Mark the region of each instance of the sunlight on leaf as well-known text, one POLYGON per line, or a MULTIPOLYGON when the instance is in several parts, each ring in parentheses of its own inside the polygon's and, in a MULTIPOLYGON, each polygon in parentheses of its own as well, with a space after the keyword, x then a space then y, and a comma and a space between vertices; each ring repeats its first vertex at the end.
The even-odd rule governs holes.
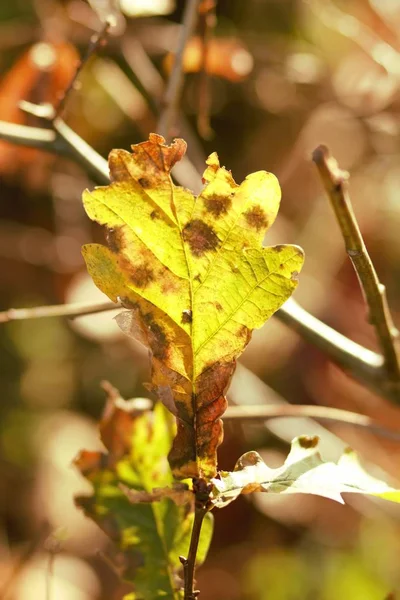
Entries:
POLYGON ((220 508, 235 500, 240 494, 247 494, 253 492, 265 492, 275 494, 290 494, 301 493, 319 495, 344 504, 341 493, 359 493, 371 495, 395 502, 400 504, 400 490, 396 490, 390 487, 384 482, 369 475, 361 466, 355 453, 350 450, 346 451, 339 460, 337 464, 330 462, 324 462, 320 454, 318 446, 319 438, 302 436, 293 440, 290 453, 282 467, 274 469, 268 467, 257 452, 252 451, 245 454, 239 459, 233 472, 220 472, 219 477, 212 480, 214 485, 213 496, 213 504, 220 508))
MULTIPOLYGON (((95 521, 116 544, 123 555, 123 578, 135 586, 132 597, 138 600, 154 600, 160 597, 172 600, 182 599, 180 574, 181 568, 180 555, 187 556, 193 520, 193 503, 188 503, 189 493, 184 483, 179 483, 181 495, 186 502, 178 506, 170 497, 179 498, 178 490, 173 494, 174 480, 166 457, 175 432, 175 425, 171 416, 161 403, 157 404, 153 412, 138 410, 135 400, 126 402, 112 389, 100 427, 101 438, 109 453, 82 451, 74 463, 86 478, 93 484, 93 496, 77 498, 77 503, 91 519, 95 521), (152 489, 159 487, 171 486, 169 497, 165 493, 158 502, 150 502, 152 489), (129 499, 124 492, 132 489, 132 495, 129 499), (135 490, 139 497, 136 503, 135 490), (144 498, 140 494, 149 496, 144 498)), ((208 514, 204 522, 197 559, 199 565, 205 559, 212 535, 213 523, 212 515, 208 514)))
POLYGON ((265 232, 275 220, 280 203, 280 189, 275 175, 262 171, 249 175, 240 186, 236 184, 230 172, 220 166, 215 152, 208 159, 204 179, 206 186, 197 198, 189 190, 173 185, 169 171, 186 152, 186 143, 179 138, 166 147, 161 136, 152 133, 148 141, 132 147, 132 154, 121 150, 112 150, 109 160, 112 184, 83 194, 84 206, 90 218, 107 228, 108 248, 98 244, 86 245, 83 251, 88 270, 96 285, 114 301, 119 301, 129 310, 117 317, 120 328, 150 349, 152 356, 152 389, 177 419, 178 430, 169 458, 175 478, 201 477, 210 478, 216 474, 216 452, 223 435, 221 418, 227 403, 224 394, 234 370, 235 361, 249 342, 252 330, 261 326, 291 295, 297 284, 297 277, 303 263, 303 251, 294 245, 262 247, 265 232))

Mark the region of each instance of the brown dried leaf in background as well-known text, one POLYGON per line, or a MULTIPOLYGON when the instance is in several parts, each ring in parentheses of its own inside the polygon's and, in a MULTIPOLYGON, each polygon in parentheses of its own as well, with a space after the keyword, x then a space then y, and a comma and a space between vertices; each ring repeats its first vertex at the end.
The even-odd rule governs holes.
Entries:
MULTIPOLYGON (((253 68, 253 58, 243 42, 235 38, 227 38, 217 37, 209 40, 205 69, 208 74, 222 78, 235 83, 242 81, 250 74, 253 68)), ((185 49, 183 63, 183 68, 185 73, 196 73, 200 71, 202 67, 203 44, 200 37, 193 37, 188 43, 185 49)), ((174 53, 169 53, 164 62, 165 68, 169 73, 172 68, 174 60, 174 53)))
MULTIPOLYGON (((69 83, 75 71, 80 56, 72 44, 64 42, 55 43, 43 42, 38 42, 22 55, 2 79, 0 85, 0 120, 18 124, 38 125, 32 117, 25 114, 19 107, 20 100, 24 100, 40 104, 44 103, 55 104, 69 83)), ((36 173, 55 159, 39 150, 15 146, 6 142, 0 142, 0 174, 15 175, 23 168, 25 177, 29 180, 32 162, 36 173)))

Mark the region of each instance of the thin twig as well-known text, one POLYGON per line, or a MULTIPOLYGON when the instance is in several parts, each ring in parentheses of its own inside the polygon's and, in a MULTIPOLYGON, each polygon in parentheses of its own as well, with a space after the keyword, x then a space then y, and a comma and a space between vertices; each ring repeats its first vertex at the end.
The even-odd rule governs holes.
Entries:
POLYGON ((193 479, 193 490, 195 497, 195 507, 194 520, 192 528, 189 550, 187 558, 180 556, 179 559, 183 566, 184 582, 184 600, 196 600, 201 592, 194 590, 194 580, 196 557, 199 543, 202 524, 205 516, 210 509, 209 495, 210 497, 211 486, 202 479, 193 479))
POLYGON ((18 320, 23 320, 53 317, 62 317, 75 318, 83 316, 116 309, 120 306, 110 301, 105 301, 100 303, 80 303, 57 305, 43 306, 30 308, 14 309, 9 309, 0 313, 0 323, 3 323, 18 320))
POLYGON ((216 0, 202 0, 199 10, 200 15, 199 20, 199 30, 201 41, 201 65, 199 71, 198 106, 197 127, 200 136, 209 140, 212 135, 212 130, 210 124, 210 79, 208 69, 211 36, 216 22, 215 7, 216 9, 216 0))
POLYGON ((169 80, 162 103, 162 110, 157 129, 157 132, 164 136, 166 139, 170 139, 172 131, 175 125, 184 79, 183 61, 185 48, 188 41, 192 35, 196 24, 198 14, 198 10, 201 0, 187 0, 183 17, 178 46, 169 80))
POLYGON ((0 121, 0 139, 19 145, 27 147, 35 148, 72 159, 83 166, 87 171, 93 175, 98 183, 109 183, 109 173, 107 161, 102 157, 59 118, 53 124, 53 129, 32 127, 0 121))
POLYGON ((97 33, 93 35, 88 46, 85 54, 80 61, 72 78, 54 111, 54 119, 62 116, 65 110, 66 103, 71 93, 76 87, 78 78, 82 70, 92 56, 105 41, 112 23, 108 20, 106 20, 101 30, 97 33))
POLYGON ((324 422, 331 422, 340 424, 353 426, 366 429, 372 433, 396 441, 400 441, 400 431, 388 429, 367 416, 341 409, 323 406, 307 405, 269 405, 261 404, 259 405, 251 405, 229 406, 223 416, 223 421, 260 422, 271 419, 292 417, 297 418, 312 418, 324 422))
POLYGON ((380 283, 376 272, 365 245, 353 211, 347 188, 348 174, 342 171, 326 147, 321 145, 313 152, 313 158, 334 211, 344 239, 346 250, 352 262, 358 277, 369 311, 369 322, 374 326, 384 359, 384 368, 390 382, 400 383, 400 365, 395 343, 398 333, 393 323, 387 302, 385 287, 380 283))

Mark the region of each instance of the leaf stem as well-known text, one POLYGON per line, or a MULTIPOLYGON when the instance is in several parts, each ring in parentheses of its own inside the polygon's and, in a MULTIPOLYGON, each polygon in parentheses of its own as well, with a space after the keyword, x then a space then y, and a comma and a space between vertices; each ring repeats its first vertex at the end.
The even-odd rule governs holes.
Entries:
POLYGON ((327 147, 321 145, 313 153, 313 158, 332 206, 342 234, 347 252, 357 274, 369 311, 369 322, 374 326, 384 359, 384 368, 389 381, 398 384, 400 380, 400 371, 399 358, 396 346, 396 340, 398 332, 393 323, 387 302, 385 286, 381 284, 367 250, 354 214, 347 188, 348 174, 339 168, 337 162, 331 155, 327 147))
POLYGON ((184 79, 183 59, 186 45, 192 34, 196 25, 199 7, 201 0, 187 0, 185 7, 179 40, 172 70, 162 102, 162 109, 157 128, 157 132, 162 135, 168 140, 171 136, 172 131, 175 125, 184 79))

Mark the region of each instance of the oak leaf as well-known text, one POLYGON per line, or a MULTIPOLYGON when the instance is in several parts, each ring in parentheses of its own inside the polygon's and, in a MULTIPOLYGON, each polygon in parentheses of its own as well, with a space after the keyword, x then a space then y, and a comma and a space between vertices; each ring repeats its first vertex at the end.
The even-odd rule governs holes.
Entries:
POLYGON ((271 468, 266 465, 259 454, 254 451, 247 452, 237 462, 233 472, 227 472, 221 471, 216 478, 211 481, 214 485, 213 496, 213 504, 220 508, 225 506, 234 500, 240 495, 255 492, 265 492, 275 494, 292 494, 301 493, 312 494, 328 498, 344 504, 341 493, 358 493, 371 495, 395 502, 400 504, 400 491, 390 487, 384 482, 369 475, 361 466, 356 455, 352 450, 348 450, 342 455, 337 464, 332 462, 324 462, 320 454, 318 446, 319 437, 301 436, 293 440, 290 452, 282 467, 276 468, 271 468))
MULTIPOLYGON (((187 556, 189 547, 194 514, 192 504, 188 500, 193 495, 184 483, 175 484, 167 459, 167 454, 175 433, 175 424, 172 417, 161 403, 156 404, 154 411, 136 409, 139 404, 136 400, 125 401, 110 388, 108 401, 100 426, 100 436, 108 452, 81 451, 74 463, 93 486, 93 495, 76 498, 76 502, 93 521, 113 540, 120 552, 116 567, 121 573, 121 577, 135 588, 127 598, 138 600, 153 600, 160 598, 171 600, 182 600, 180 571, 183 569, 178 556, 187 556)), ((212 537, 213 519, 211 514, 207 514, 203 524, 197 561, 198 566, 204 561, 212 537)))
POLYGON ((186 143, 179 138, 167 147, 162 136, 151 134, 149 140, 132 147, 132 153, 113 149, 109 158, 112 185, 85 192, 83 198, 85 209, 90 218, 107 227, 108 247, 98 244, 84 245, 83 252, 88 270, 96 285, 114 301, 122 303, 129 310, 116 317, 121 329, 149 348, 152 358, 152 389, 176 417, 178 431, 168 458, 175 478, 202 477, 208 479, 216 474, 216 452, 223 435, 221 416, 226 408, 225 392, 235 367, 235 361, 249 342, 252 330, 261 326, 289 297, 297 285, 297 276, 303 264, 303 251, 296 246, 286 245, 262 247, 265 232, 275 220, 280 202, 280 188, 275 176, 264 171, 251 174, 240 185, 236 184, 230 172, 220 166, 215 152, 208 159, 204 177, 205 187, 197 198, 188 190, 173 184, 170 171, 186 152, 186 143))

